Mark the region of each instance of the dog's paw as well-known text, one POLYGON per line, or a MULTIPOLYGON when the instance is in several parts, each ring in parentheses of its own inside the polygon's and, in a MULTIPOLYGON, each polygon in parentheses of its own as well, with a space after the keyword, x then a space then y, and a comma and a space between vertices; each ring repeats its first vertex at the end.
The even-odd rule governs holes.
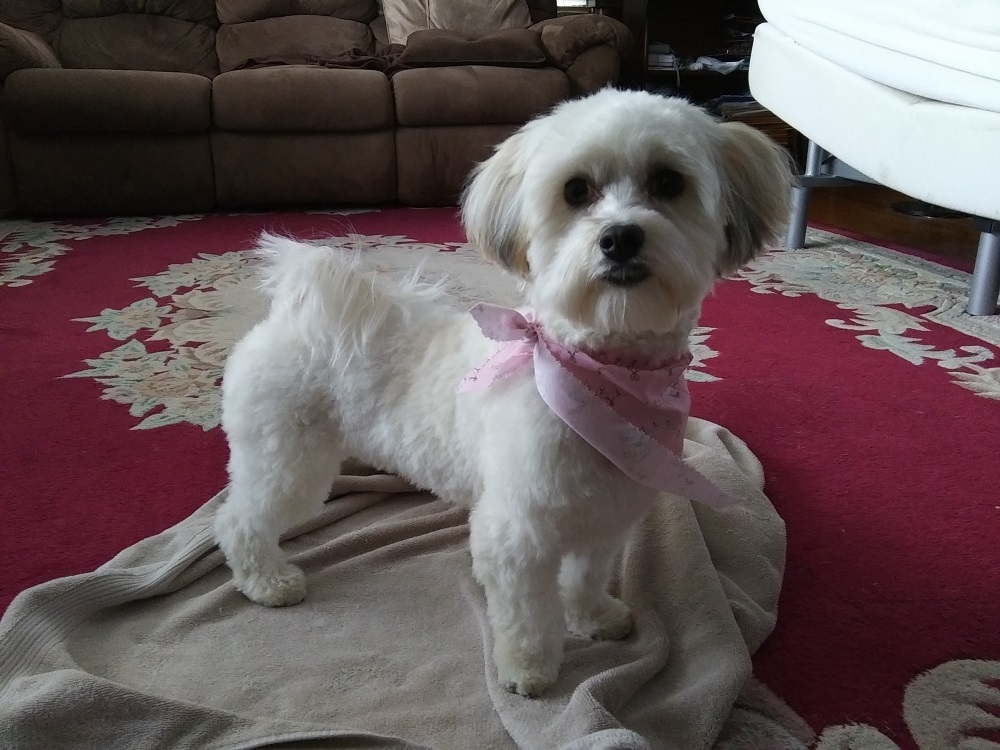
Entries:
POLYGON ((517 694, 530 699, 538 698, 556 681, 557 671, 551 672, 539 672, 532 670, 517 670, 506 672, 498 669, 498 677, 501 684, 507 692, 517 694))
POLYGON ((536 698, 542 695, 557 679, 561 659, 545 658, 533 655, 512 653, 503 654, 503 649, 495 650, 494 657, 499 681, 506 691, 530 698, 536 698))
POLYGON ((248 598, 257 603, 271 607, 291 606, 299 603, 304 599, 306 591, 305 575, 301 569, 291 564, 287 564, 278 569, 254 572, 236 580, 236 587, 248 598))
POLYGON ((633 618, 630 610, 623 602, 609 595, 603 595, 599 604, 586 608, 567 612, 567 627, 574 634, 598 640, 618 640, 626 638, 633 630, 633 618))

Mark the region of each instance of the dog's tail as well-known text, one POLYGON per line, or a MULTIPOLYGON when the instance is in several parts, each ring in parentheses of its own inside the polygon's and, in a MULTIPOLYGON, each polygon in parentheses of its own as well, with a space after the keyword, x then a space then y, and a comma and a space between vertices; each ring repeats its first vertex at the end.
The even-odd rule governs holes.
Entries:
POLYGON ((295 329, 306 334, 313 345, 328 343, 333 349, 326 354, 342 359, 345 365, 355 355, 367 351, 369 342, 377 335, 381 340, 403 332, 414 303, 437 296, 435 288, 417 282, 416 277, 393 284, 362 264, 361 251, 306 243, 266 233, 260 237, 257 250, 261 286, 271 299, 272 314, 295 319, 295 329))

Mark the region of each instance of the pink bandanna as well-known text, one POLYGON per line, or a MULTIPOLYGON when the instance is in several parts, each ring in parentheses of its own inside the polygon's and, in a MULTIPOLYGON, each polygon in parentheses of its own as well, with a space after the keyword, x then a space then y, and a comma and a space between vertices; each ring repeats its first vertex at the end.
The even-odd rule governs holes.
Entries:
POLYGON ((532 363, 536 386, 543 400, 563 421, 632 479, 647 487, 674 493, 719 509, 739 502, 682 461, 683 438, 691 400, 683 374, 691 359, 689 354, 665 363, 651 363, 619 355, 607 364, 581 351, 570 350, 547 338, 531 311, 524 314, 512 309, 481 303, 470 311, 487 338, 507 343, 461 381, 459 392, 483 389, 532 363))

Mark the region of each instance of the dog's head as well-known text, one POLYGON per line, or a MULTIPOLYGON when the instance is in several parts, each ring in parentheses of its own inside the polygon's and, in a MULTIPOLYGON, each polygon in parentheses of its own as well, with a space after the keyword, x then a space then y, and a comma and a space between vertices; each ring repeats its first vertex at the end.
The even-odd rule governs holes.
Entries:
POLYGON ((498 147, 492 157, 475 168, 463 197, 463 220, 470 238, 486 256, 526 279, 530 301, 546 325, 577 334, 578 341, 633 338, 670 333, 682 318, 696 316, 702 300, 719 276, 732 272, 751 259, 776 235, 786 220, 792 175, 785 153, 760 132, 736 123, 721 123, 687 101, 639 92, 607 89, 591 96, 562 103, 551 113, 530 122, 498 147))

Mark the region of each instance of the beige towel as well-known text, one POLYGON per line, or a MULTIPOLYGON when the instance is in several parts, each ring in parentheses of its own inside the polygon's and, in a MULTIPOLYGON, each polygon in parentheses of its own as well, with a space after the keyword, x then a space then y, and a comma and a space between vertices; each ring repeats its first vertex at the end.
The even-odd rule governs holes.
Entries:
POLYGON ((294 531, 284 545, 309 576, 307 601, 289 609, 269 609, 251 603, 237 593, 210 536, 210 519, 224 492, 177 526, 131 547, 95 572, 46 583, 20 594, 0 622, 0 747, 15 750, 275 747, 297 740, 296 748, 572 749, 645 748, 692 750, 711 747, 751 671, 750 656, 773 628, 784 559, 784 527, 764 493, 761 466, 743 443, 721 427, 692 418, 684 457, 719 485, 748 500, 722 513, 667 495, 632 536, 613 586, 637 615, 636 631, 623 642, 596 642, 568 636, 565 661, 557 685, 541 699, 529 700, 504 692, 494 677, 483 593, 471 576, 465 513, 386 475, 343 476, 320 518, 294 531))

